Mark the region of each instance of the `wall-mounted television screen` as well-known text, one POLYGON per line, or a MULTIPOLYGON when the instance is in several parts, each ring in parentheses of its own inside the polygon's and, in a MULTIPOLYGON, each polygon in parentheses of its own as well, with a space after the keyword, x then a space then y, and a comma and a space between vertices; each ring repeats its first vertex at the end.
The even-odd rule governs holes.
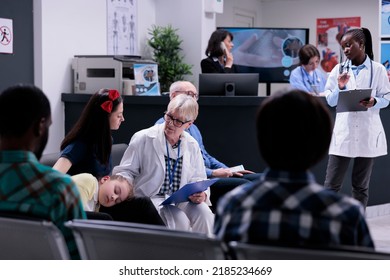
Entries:
POLYGON ((230 27, 217 27, 220 29, 225 29, 232 33, 234 46, 232 52, 234 59, 234 63, 238 68, 240 73, 259 73, 259 82, 264 83, 285 83, 289 82, 290 72, 299 65, 298 49, 309 42, 309 28, 262 28, 256 27, 252 28, 230 27))

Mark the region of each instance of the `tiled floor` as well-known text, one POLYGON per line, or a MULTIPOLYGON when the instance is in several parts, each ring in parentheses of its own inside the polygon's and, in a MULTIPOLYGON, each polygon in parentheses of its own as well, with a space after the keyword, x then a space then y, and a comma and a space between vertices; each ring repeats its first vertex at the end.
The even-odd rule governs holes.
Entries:
POLYGON ((373 206, 367 207, 366 214, 368 226, 369 226, 371 235, 374 241, 375 247, 377 251, 383 252, 390 253, 390 204, 385 204, 383 205, 373 206))

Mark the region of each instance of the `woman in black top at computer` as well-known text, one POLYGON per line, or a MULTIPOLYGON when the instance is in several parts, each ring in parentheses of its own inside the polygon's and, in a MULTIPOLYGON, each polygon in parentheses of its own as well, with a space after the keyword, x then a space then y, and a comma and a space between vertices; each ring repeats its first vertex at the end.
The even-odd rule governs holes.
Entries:
POLYGON ((233 46, 233 35, 228 31, 223 29, 219 29, 213 32, 209 40, 207 48, 205 52, 207 57, 201 61, 201 69, 202 73, 233 73, 238 72, 233 64, 233 56, 231 52, 233 46))

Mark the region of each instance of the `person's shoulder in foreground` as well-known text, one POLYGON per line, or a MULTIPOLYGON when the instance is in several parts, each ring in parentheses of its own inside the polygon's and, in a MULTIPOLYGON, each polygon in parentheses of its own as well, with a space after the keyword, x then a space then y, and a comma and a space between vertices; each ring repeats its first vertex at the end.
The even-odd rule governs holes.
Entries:
POLYGON ((51 113, 49 100, 41 90, 31 85, 17 85, 4 90, 0 95, 0 191, 2 196, 1 211, 10 211, 50 220, 61 230, 67 243, 71 258, 79 258, 76 245, 71 230, 63 226, 65 222, 72 219, 85 218, 85 213, 82 207, 78 191, 70 177, 38 162, 47 143, 51 121, 51 113), (24 114, 15 114, 15 110, 22 112, 24 114))
POLYGON ((278 93, 265 100, 260 106, 256 120, 259 151, 269 167, 259 181, 248 183, 233 190, 223 197, 218 206, 214 230, 216 235, 224 241, 238 241, 250 243, 273 243, 281 245, 353 245, 370 247, 374 246, 365 220, 362 206, 356 200, 339 194, 333 193, 316 183, 313 174, 308 170, 313 166, 327 153, 331 137, 332 127, 332 120, 327 107, 318 99, 299 90, 293 90, 286 92, 278 93))

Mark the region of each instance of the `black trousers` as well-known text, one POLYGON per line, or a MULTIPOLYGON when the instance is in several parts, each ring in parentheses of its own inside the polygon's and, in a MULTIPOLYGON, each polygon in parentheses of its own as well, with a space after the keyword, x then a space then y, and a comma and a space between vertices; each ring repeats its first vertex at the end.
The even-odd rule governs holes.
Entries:
POLYGON ((324 186, 336 192, 340 191, 345 175, 349 165, 350 161, 353 160, 353 165, 351 181, 352 185, 352 197, 359 201, 366 207, 368 202, 369 192, 369 184, 373 166, 374 162, 374 158, 362 158, 364 157, 351 158, 333 155, 329 155, 329 158, 324 186))
POLYGON ((228 192, 232 190, 236 187, 243 184, 259 179, 261 175, 261 173, 256 173, 252 174, 246 174, 242 177, 237 177, 219 178, 219 180, 210 187, 210 200, 212 204, 211 208, 214 213, 216 209, 219 199, 228 192))
POLYGON ((165 226, 163 221, 149 197, 136 197, 130 200, 124 201, 111 207, 100 206, 99 212, 107 213, 116 221, 120 221, 136 223, 150 224, 161 225, 165 226))

